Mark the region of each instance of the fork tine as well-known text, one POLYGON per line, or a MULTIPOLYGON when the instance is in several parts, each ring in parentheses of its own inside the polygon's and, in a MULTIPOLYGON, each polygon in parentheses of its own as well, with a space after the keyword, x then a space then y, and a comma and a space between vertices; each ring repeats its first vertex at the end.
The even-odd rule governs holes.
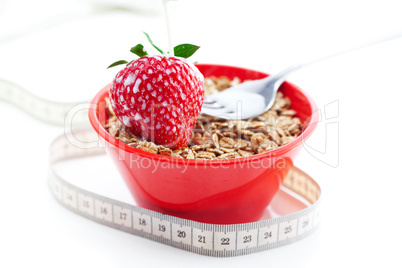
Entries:
POLYGON ((202 107, 208 109, 221 109, 225 108, 224 106, 217 103, 218 102, 206 103, 204 102, 202 107))
POLYGON ((205 98, 203 103, 206 104, 211 104, 216 103, 216 101, 206 98, 205 98))

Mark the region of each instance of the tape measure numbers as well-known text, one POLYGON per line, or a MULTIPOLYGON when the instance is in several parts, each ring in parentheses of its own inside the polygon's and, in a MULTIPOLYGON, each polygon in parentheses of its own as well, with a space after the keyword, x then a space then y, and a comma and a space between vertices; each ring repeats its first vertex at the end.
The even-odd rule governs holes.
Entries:
MULTIPOLYGON (((87 148, 80 148, 71 143, 67 135, 61 135, 54 140, 50 148, 50 161, 49 184, 51 191, 55 198, 60 204, 73 212, 85 217, 100 224, 188 251, 208 256, 223 257, 238 256, 270 249, 288 244, 307 236, 315 230, 319 222, 319 200, 321 192, 319 185, 310 177, 299 169, 294 167, 290 172, 283 184, 284 187, 308 201, 310 205, 306 208, 291 214, 270 219, 250 223, 227 225, 207 224, 171 216, 153 211, 105 197, 80 188, 64 180, 53 168, 54 164, 71 159, 95 156, 106 153, 101 147, 87 148)), ((12 103, 36 117, 49 123, 63 125, 66 115, 75 104, 50 102, 32 95, 16 85, 0 79, 0 99, 12 103)), ((97 140, 97 134, 91 129, 84 129, 74 132, 75 139, 85 143, 97 140)), ((78 121, 85 122, 86 118, 81 117, 78 121)))

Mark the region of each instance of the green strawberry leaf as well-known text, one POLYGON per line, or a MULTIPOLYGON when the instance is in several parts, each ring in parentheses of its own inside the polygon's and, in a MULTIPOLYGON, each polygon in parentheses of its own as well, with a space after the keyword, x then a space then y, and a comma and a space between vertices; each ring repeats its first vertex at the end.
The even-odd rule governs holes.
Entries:
POLYGON ((131 52, 140 57, 142 57, 146 55, 148 55, 148 54, 143 48, 145 47, 141 44, 137 44, 137 45, 131 48, 130 51, 131 52))
POLYGON ((115 66, 123 64, 127 64, 128 62, 124 60, 120 60, 118 61, 117 61, 113 63, 109 66, 108 65, 107 69, 115 66))
POLYGON ((200 47, 201 46, 198 46, 190 44, 182 44, 174 47, 174 56, 185 58, 187 58, 193 55, 200 47))
POLYGON ((148 40, 154 48, 160 52, 162 54, 164 54, 164 52, 158 47, 154 44, 149 36, 146 32, 143 32, 146 36, 148 40))

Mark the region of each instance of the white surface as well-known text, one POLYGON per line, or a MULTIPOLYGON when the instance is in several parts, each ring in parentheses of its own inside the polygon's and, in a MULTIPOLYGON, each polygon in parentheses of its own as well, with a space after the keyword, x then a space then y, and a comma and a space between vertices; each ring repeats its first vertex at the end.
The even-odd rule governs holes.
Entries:
MULTIPOLYGON (((273 267, 327 267, 375 265, 397 267, 401 265, 398 245, 402 237, 400 205, 402 201, 400 163, 400 101, 402 86, 402 38, 333 59, 305 68, 288 79, 306 90, 316 101, 322 113, 327 104, 327 117, 333 113, 334 118, 323 121, 295 163, 319 182, 323 191, 322 225, 316 233, 296 243, 270 251, 235 258, 221 259, 200 256, 102 226, 75 215, 59 206, 51 195, 46 183, 49 143, 64 129, 47 125, 4 103, 0 103, 0 112, 3 116, 0 132, 0 206, 1 216, 0 227, 1 267, 20 267, 39 265, 46 267, 122 267, 145 266, 209 267, 262 265, 273 267)), ((402 20, 399 1, 256 1, 211 1, 182 0, 171 4, 174 43, 193 42, 202 46, 194 60, 243 66, 275 73, 288 65, 389 34, 402 32, 402 20)), ((105 70, 112 61, 131 57, 128 48, 145 40, 140 31, 147 31, 159 46, 168 48, 160 2, 154 1, 155 10, 150 9, 150 3, 142 10, 127 12, 121 10, 92 14, 90 1, 47 1, 2 0, 0 6, 0 77, 17 83, 34 93, 52 100, 75 101, 90 99, 97 91, 111 80, 118 69, 105 70)))

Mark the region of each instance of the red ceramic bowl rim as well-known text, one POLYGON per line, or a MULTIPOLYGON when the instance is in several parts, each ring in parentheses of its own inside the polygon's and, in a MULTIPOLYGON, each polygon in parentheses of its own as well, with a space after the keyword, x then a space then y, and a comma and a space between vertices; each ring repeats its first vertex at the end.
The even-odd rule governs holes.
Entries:
MULTIPOLYGON (((98 104, 108 88, 110 84, 105 87, 96 94, 92 101, 96 108, 89 110, 89 119, 91 124, 97 133, 105 140, 118 148, 130 153, 134 153, 141 156, 151 157, 163 161, 177 162, 178 160, 185 161, 187 165, 197 164, 203 161, 212 164, 228 164, 247 161, 256 161, 254 160, 275 156, 279 156, 283 155, 296 147, 311 135, 316 126, 318 119, 317 106, 310 96, 307 95, 304 91, 294 84, 284 81, 298 91, 308 100, 312 114, 303 123, 303 129, 301 134, 297 138, 285 145, 281 146, 276 149, 266 152, 244 157, 228 159, 215 159, 211 160, 193 159, 183 159, 170 157, 162 155, 154 154, 133 147, 117 139, 108 133, 103 126, 100 125, 98 114, 98 104)), ((217 67, 239 69, 261 73, 267 75, 266 73, 246 68, 226 65, 212 64, 196 64, 205 67, 211 66, 215 68, 217 67)))

